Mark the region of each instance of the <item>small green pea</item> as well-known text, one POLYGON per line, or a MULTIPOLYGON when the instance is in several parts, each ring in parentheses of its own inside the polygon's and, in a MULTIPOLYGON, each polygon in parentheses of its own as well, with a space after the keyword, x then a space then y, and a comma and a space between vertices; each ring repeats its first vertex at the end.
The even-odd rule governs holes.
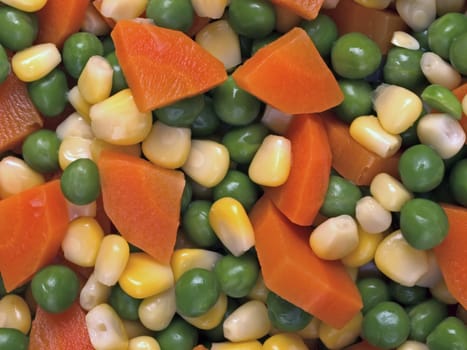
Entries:
POLYGON ((196 116, 190 126, 193 138, 205 137, 212 135, 216 132, 219 127, 221 123, 219 118, 215 112, 213 103, 211 97, 204 95, 204 106, 200 113, 196 116))
POLYGON ((273 6, 269 1, 263 0, 231 0, 228 10, 228 21, 236 33, 253 39, 266 37, 268 35, 273 31, 275 25, 276 19, 275 11, 273 6))
POLYGON ((425 77, 421 69, 420 62, 423 52, 420 50, 414 50, 398 47, 394 47, 388 52, 386 61, 383 68, 383 76, 384 82, 401 86, 413 90, 425 83, 425 77))
POLYGON ((176 30, 187 32, 193 24, 194 18, 194 11, 190 0, 148 0, 146 11, 146 16, 154 21, 155 24, 159 26, 176 30))
POLYGON ((349 124, 358 116, 367 115, 371 114, 373 110, 373 104, 372 99, 373 89, 369 83, 363 80, 351 79, 340 79, 338 82, 340 88, 344 95, 344 99, 342 103, 336 107, 334 109, 338 117, 345 122, 349 124))
POLYGON ((108 302, 117 313, 122 319, 131 320, 135 321, 139 319, 138 313, 138 309, 143 299, 137 299, 130 296, 121 288, 119 284, 117 284, 112 287, 108 302))
POLYGON ((244 173, 238 170, 232 170, 234 169, 228 171, 223 180, 213 188, 213 199, 216 200, 225 197, 231 197, 237 199, 248 212, 259 197, 259 191, 257 185, 251 181, 251 179, 244 173))
POLYGON ((181 207, 181 213, 183 214, 192 200, 192 194, 193 196, 192 190, 192 186, 190 181, 185 181, 185 184, 184 189, 182 194, 181 207))
POLYGON ((335 175, 331 175, 324 201, 319 212, 328 217, 333 217, 346 214, 348 215, 355 216, 355 209, 357 201, 362 197, 360 188, 343 177, 335 175))
POLYGON ((73 161, 66 167, 61 176, 61 188, 64 195, 70 202, 79 205, 84 205, 92 202, 96 200, 100 194, 100 180, 98 168, 94 161, 86 158, 82 158, 73 161))
POLYGON ((212 229, 209 223, 209 212, 213 202, 206 200, 193 200, 187 207, 183 214, 181 222, 184 231, 188 238, 200 247, 205 248, 212 247, 219 243, 217 236, 212 229))
POLYGON ((435 299, 429 299, 414 306, 408 313, 410 321, 410 339, 412 339, 421 342, 425 342, 427 337, 436 326, 448 316, 448 310, 446 305, 435 299))
POLYGON ((4 81, 5 81, 8 76, 10 72, 11 68, 6 52, 3 46, 0 43, 0 84, 4 81))
POLYGON ((110 53, 114 51, 115 51, 115 46, 113 41, 110 35, 107 35, 102 38, 101 37, 101 41, 103 46, 103 55, 106 56, 110 53))
POLYGON ((162 122, 167 125, 175 127, 190 127, 194 121, 196 117, 200 114, 204 107, 204 103, 205 101, 204 96, 201 94, 192 97, 183 99, 165 107, 157 109, 153 112, 156 117, 162 122))
POLYGON ((467 63, 465 57, 465 52, 467 52, 467 32, 455 37, 452 42, 449 49, 449 60, 451 64, 457 71, 463 75, 467 75, 467 63))
POLYGON ((425 52, 430 50, 428 42, 428 29, 425 29, 425 30, 417 32, 412 32, 411 34, 418 42, 420 46, 420 50, 424 51, 425 52))
POLYGON ((453 167, 450 173, 449 178, 449 187, 454 198, 457 202, 467 208, 467 158, 464 158, 456 163, 453 167))
POLYGON ((422 100, 430 107, 453 116, 455 119, 460 120, 462 116, 462 106, 460 102, 457 98, 452 91, 443 86, 436 84, 431 84, 424 89, 421 95, 422 100))
POLYGON ((428 42, 431 50, 445 59, 449 59, 449 53, 450 47, 453 41, 457 36, 467 32, 467 17, 462 13, 451 12, 443 15, 432 22, 428 28, 428 42))
POLYGON ((436 327, 428 336, 426 342, 427 345, 430 350, 467 350, 467 326, 459 319, 455 317, 451 316, 446 318, 436 326, 436 327))
POLYGON ((381 302, 390 300, 390 297, 388 285, 385 283, 383 279, 374 277, 367 277, 361 279, 357 281, 357 287, 360 293, 363 302, 363 306, 362 313, 364 314, 374 306, 381 302))
POLYGON ((14 328, 0 328, 0 349, 5 350, 27 350, 29 343, 29 337, 23 333, 19 330, 14 328))
POLYGON ((312 317, 309 313, 282 298, 278 295, 270 291, 267 296, 266 302, 268 309, 268 314, 272 325, 279 330, 287 332, 294 332, 302 329, 311 321, 312 317))
POLYGON ((28 13, 12 7, 4 5, 5 6, 0 6, 0 44, 13 51, 19 51, 31 47, 37 36, 38 30, 38 24, 37 15, 34 13, 28 13))
POLYGON ((402 285, 394 281, 389 281, 389 291, 392 299, 400 304, 408 306, 409 305, 414 305, 423 301, 428 297, 428 289, 420 286, 412 286, 410 287, 402 285))
POLYGON ((73 78, 78 79, 84 67, 91 56, 98 55, 102 56, 104 52, 103 45, 96 35, 88 32, 78 32, 71 35, 65 40, 62 51, 62 58, 66 70, 73 78))
POLYGON ((308 35, 312 40, 319 52, 322 57, 326 57, 330 55, 332 46, 338 37, 338 32, 336 24, 332 18, 324 14, 320 13, 315 19, 309 20, 302 20, 299 25, 302 28, 306 31, 308 35))
POLYGON ((250 163, 254 155, 269 132, 267 128, 262 123, 254 123, 247 126, 235 128, 225 133, 222 142, 227 148, 232 160, 240 164, 246 164, 250 163))
POLYGON ((68 102, 67 95, 68 87, 67 78, 64 72, 58 68, 56 68, 44 77, 28 84, 28 94, 35 106, 42 115, 48 117, 53 117, 58 115, 63 112, 68 102))
POLYGON ((112 94, 113 94, 124 89, 128 88, 128 85, 125 78, 117 57, 115 51, 110 51, 112 52, 107 53, 105 57, 111 66, 113 70, 112 81, 112 94))
POLYGON ((41 129, 30 134, 25 140, 22 147, 23 158, 28 165, 35 170, 43 174, 51 173, 59 169, 58 151, 61 143, 55 132, 45 129, 41 129))
POLYGON ((198 334, 197 329, 184 320, 180 316, 175 316, 171 321, 169 325, 163 330, 156 333, 155 337, 160 346, 161 350, 192 350, 194 346, 198 345, 198 334))

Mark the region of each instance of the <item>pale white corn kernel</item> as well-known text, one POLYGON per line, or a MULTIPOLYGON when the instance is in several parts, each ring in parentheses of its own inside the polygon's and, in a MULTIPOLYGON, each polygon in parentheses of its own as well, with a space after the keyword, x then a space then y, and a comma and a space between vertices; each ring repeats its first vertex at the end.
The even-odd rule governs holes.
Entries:
POLYGON ((371 196, 365 196, 356 202, 355 216, 357 221, 364 231, 368 233, 379 233, 383 232, 389 228, 391 224, 392 220, 392 216, 390 211, 384 208, 376 199, 371 196))
POLYGON ((141 336, 146 336, 154 334, 148 329, 138 320, 132 320, 122 319, 123 325, 126 331, 128 338, 130 339, 141 336))
POLYGON ((100 10, 103 16, 116 20, 127 19, 131 19, 136 18, 143 14, 147 6, 148 0, 134 0, 130 1, 126 0, 102 0, 100 10))
POLYGON ((322 7, 322 8, 329 9, 336 8, 339 2, 339 0, 324 0, 322 7))
POLYGON ((189 156, 182 168, 183 171, 196 182, 205 187, 210 188, 216 186, 225 177, 230 165, 230 159, 228 150, 225 146, 218 142, 210 140, 192 140, 189 156))
POLYGON ((399 15, 409 27, 416 32, 425 30, 436 18, 436 0, 396 0, 396 9, 399 15))
POLYGON ((416 341, 412 340, 408 340, 406 341, 398 347, 397 346, 396 350, 429 350, 428 346, 426 344, 416 341))
POLYGON ((256 183, 263 186, 278 187, 286 182, 290 172, 292 160, 292 155, 291 142, 285 136, 271 135, 267 135, 263 140, 260 146, 256 152, 249 166, 248 173, 251 180, 256 183))
POLYGON ((171 260, 171 266, 173 273, 175 281, 176 281, 180 278, 182 274, 191 269, 196 268, 201 268, 209 270, 213 270, 217 262, 222 258, 221 254, 217 252, 204 249, 194 248, 184 248, 182 249, 176 249, 172 255, 171 260))
POLYGON ((131 338, 129 341, 129 345, 128 350, 159 350, 161 349, 159 344, 157 340, 153 337, 149 336, 139 336, 137 337, 131 338))
POLYGON ((280 111, 269 105, 266 105, 264 112, 261 118, 261 123, 267 127, 267 128, 275 133, 280 135, 284 135, 293 117, 292 115, 284 113, 285 112, 280 111))
POLYGON ((80 115, 88 122, 90 123, 91 120, 89 115, 91 106, 87 101, 85 101, 79 90, 78 86, 76 85, 68 91, 67 97, 69 102, 77 112, 80 115))
POLYGON ((130 145, 138 143, 144 140, 150 132, 152 125, 152 115, 150 111, 146 112, 140 112, 137 107, 130 89, 124 89, 104 100, 92 106, 90 110, 91 127, 96 137, 101 139, 109 143, 119 145, 130 145))
POLYGON ((96 259, 94 272, 98 281, 108 286, 112 286, 116 284, 126 267, 130 255, 130 251, 128 243, 122 236, 115 234, 109 234, 102 239, 96 259))
POLYGON ((370 116, 360 116, 354 119, 351 124, 349 129, 351 137, 368 150, 384 158, 392 156, 400 149, 402 140, 400 136, 388 132, 384 129, 376 116, 368 115, 370 116))
POLYGON ((415 38, 411 35, 406 32, 402 31, 395 31, 391 39, 391 43, 395 46, 404 48, 412 50, 418 50, 420 49, 420 45, 417 39, 415 38))
POLYGON ((452 157, 460 151, 464 145, 466 140, 466 135, 459 121, 448 114, 442 113, 432 113, 423 116, 417 124, 417 135, 420 141, 420 142, 433 148, 444 160, 452 157))
POLYGON ((432 296, 433 296, 440 301, 448 305, 454 305, 458 303, 456 299, 451 293, 448 288, 444 279, 445 278, 441 278, 440 281, 433 286, 429 289, 432 296))
POLYGON ((128 350, 128 337, 127 335, 121 319, 111 306, 107 304, 101 304, 91 309, 86 315, 85 319, 88 332, 92 346, 97 350, 128 350))
POLYGON ((329 218, 314 229, 309 238, 309 244, 314 253, 319 257, 326 260, 336 260, 342 258, 354 250, 358 245, 358 228, 354 219, 349 215, 343 215, 329 218))
POLYGON ((165 291, 144 299, 140 304, 138 308, 138 316, 142 324, 147 328, 153 331, 157 331, 165 329, 170 323, 176 312, 176 305, 174 288, 170 288, 165 291))
POLYGON ((403 236, 400 230, 396 230, 384 238, 379 245, 375 253, 374 261, 379 270, 390 279, 404 286, 410 287, 414 286, 419 279, 428 271, 428 259, 427 252, 423 250, 418 250, 410 246, 403 236))
POLYGON ((108 298, 111 292, 111 287, 103 284, 98 281, 94 272, 88 277, 86 282, 80 292, 79 301, 80 305, 84 310, 88 311, 92 309, 98 305, 104 303, 108 298))
POLYGON ((402 183, 398 180, 392 176, 386 173, 380 173, 373 178, 370 184, 370 193, 381 205, 384 209, 394 212, 399 212, 402 206, 409 200, 413 197, 412 193, 408 191, 402 183))
POLYGON ((56 131, 57 137, 61 140, 67 137, 72 136, 76 136, 88 139, 93 139, 94 137, 89 121, 87 120, 77 112, 74 112, 67 117, 57 126, 56 131))
POLYGON ((319 337, 320 339, 328 349, 341 349, 353 343, 358 337, 361 332, 361 327, 363 319, 363 315, 359 312, 348 322, 341 328, 337 329, 323 322, 321 322, 319 329, 319 337))
POLYGON ((463 114, 467 114, 467 93, 462 99, 462 106, 463 114))
POLYGON ((42 184, 45 182, 43 175, 33 170, 23 159, 13 156, 7 156, 0 160, 0 199, 5 198, 42 184))
POLYGON ((136 157, 140 157, 142 152, 141 149, 141 143, 130 145, 118 145, 112 144, 100 139, 94 138, 91 145, 91 149, 92 159, 97 160, 99 159, 100 155, 103 150, 111 150, 119 152, 128 154, 136 157))
POLYGON ((207 17, 213 19, 218 19, 222 17, 228 4, 229 4, 229 0, 191 0, 191 3, 196 14, 201 17, 207 17))
POLYGON ((307 340, 318 339, 319 337, 319 327, 321 322, 318 318, 314 317, 313 317, 309 323, 302 329, 296 332, 296 334, 300 336, 302 338, 307 340))
POLYGON ((63 139, 60 144, 58 153, 59 157, 59 164, 61 169, 65 170, 68 165, 75 160, 85 158, 92 159, 91 146, 93 140, 77 136, 68 136, 63 139))
MULTIPOLYGON (((195 39, 198 44, 222 62, 227 70, 232 68, 238 65, 242 62, 239 37, 237 33, 232 28, 227 20, 221 19, 208 24, 197 33, 195 39)), ((216 0, 208 0, 212 2, 216 0)))
POLYGON ((78 79, 77 85, 81 94, 85 101, 92 105, 102 101, 109 97, 111 92, 112 86, 113 69, 109 62, 104 57, 97 55, 90 57, 86 63, 78 79))
POLYGON ((196 317, 187 317, 182 315, 182 318, 190 324, 197 328, 197 329, 208 330, 212 329, 220 325, 224 317, 227 310, 227 297, 225 293, 221 293, 218 298, 215 304, 211 308, 201 315, 196 317))
POLYGON ((223 331, 225 338, 233 342, 237 342, 248 341, 258 339, 268 334, 271 327, 271 324, 268 315, 268 311, 266 306, 262 301, 252 300, 243 304, 233 311, 223 322, 223 331))
POLYGON ((80 217, 96 217, 97 213, 97 202, 93 201, 87 204, 83 205, 74 204, 67 200, 67 208, 68 206, 69 217, 70 221, 80 217))
POLYGON ((55 44, 49 43, 40 44, 34 45, 21 51, 16 52, 11 59, 11 67, 16 76, 22 81, 27 82, 31 82, 42 78, 52 71, 61 61, 61 54, 55 44))
POLYGON ((441 272, 440 268, 433 250, 427 250, 428 262, 428 271, 417 280, 416 285, 421 287, 430 288, 434 286, 443 278, 441 272))
POLYGON ((463 12, 465 4, 465 0, 436 0, 436 5, 437 15, 440 16, 450 12, 463 12))
POLYGON ((255 340, 254 341, 238 342, 216 342, 211 344, 210 350, 262 350, 263 348, 262 344, 259 341, 255 340))
POLYGON ((109 26, 97 9, 92 3, 89 3, 85 13, 85 17, 81 25, 81 31, 92 33, 96 35, 96 36, 100 36, 105 35, 109 33, 111 28, 109 26))
POLYGON ((0 328, 9 328, 16 329, 27 335, 31 327, 31 312, 28 305, 25 300, 21 296, 14 294, 6 294, 0 301, 0 328))
POLYGON ((429 82, 433 84, 438 84, 443 86, 451 90, 460 85, 462 78, 459 72, 456 71, 450 64, 443 60, 444 59, 437 54, 432 52, 426 52, 422 54, 420 62, 420 66, 423 73, 429 82))
POLYGON ((170 126, 158 121, 153 124, 151 131, 142 143, 142 151, 145 157, 155 164, 166 168, 175 169, 181 167, 186 161, 190 152, 191 142, 191 128, 176 127, 170 126))
POLYGON ((12 7, 20 10, 26 12, 35 12, 39 10, 45 6, 47 2, 47 0, 1 0, 1 3, 3 3, 12 7))
POLYGON ((381 10, 385 9, 391 4, 392 0, 352 0, 355 2, 365 7, 370 8, 381 10))
POLYGON ((249 299, 258 300, 264 302, 266 302, 269 291, 265 284, 260 270, 258 277, 254 286, 253 287, 249 292, 247 296, 249 299))
POLYGON ((299 15, 287 8, 276 3, 274 6, 276 17, 275 28, 277 32, 281 33, 285 33, 297 26, 298 26, 302 19, 299 15))

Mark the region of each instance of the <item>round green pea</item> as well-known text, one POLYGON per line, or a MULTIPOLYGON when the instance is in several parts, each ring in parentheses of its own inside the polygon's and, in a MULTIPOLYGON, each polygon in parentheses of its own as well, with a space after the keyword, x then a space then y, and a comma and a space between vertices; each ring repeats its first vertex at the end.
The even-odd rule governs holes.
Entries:
POLYGON ((420 48, 421 50, 425 52, 430 50, 428 42, 428 29, 424 29, 426 30, 416 32, 412 32, 411 35, 419 42, 420 48))
POLYGON ((194 11, 190 0, 149 0, 147 5, 146 12, 146 17, 153 19, 155 24, 159 26, 176 30, 187 32, 193 24, 194 18, 194 11))
POLYGON ((106 60, 108 61, 111 66, 113 71, 112 80, 112 94, 113 94, 124 89, 128 88, 128 85, 125 78, 117 57, 115 51, 111 51, 105 55, 106 60))
POLYGON ((206 137, 212 135, 216 132, 219 127, 221 123, 218 116, 215 112, 213 103, 211 97, 204 95, 204 106, 200 113, 196 116, 190 126, 193 138, 206 137))
POLYGON ((27 350, 29 343, 29 337, 17 329, 11 328, 0 328, 0 349, 5 350, 27 350))
POLYGON ((251 50, 251 56, 252 56, 261 48, 269 44, 277 39, 281 36, 281 34, 277 32, 272 32, 272 33, 265 37, 264 38, 254 39, 252 43, 251 50))
POLYGON ((430 350, 467 350, 467 326, 459 319, 455 317, 451 316, 446 318, 436 326, 434 330, 427 336, 426 344, 430 350))
POLYGON ((238 170, 231 169, 227 173, 223 180, 213 188, 213 199, 216 200, 225 197, 231 197, 237 199, 248 212, 259 197, 259 191, 257 185, 244 173, 238 170))
POLYGON ((451 64, 457 71, 463 75, 467 75, 467 63, 465 57, 465 52, 467 52, 467 32, 463 32, 465 33, 459 35, 454 38, 450 46, 449 51, 449 60, 451 64))
POLYGON ((228 150, 232 160, 240 164, 246 164, 250 163, 254 155, 269 132, 267 128, 262 123, 254 123, 247 126, 232 129, 224 134, 222 140, 222 144, 224 144, 228 150))
POLYGON ((117 284, 112 287, 108 302, 117 313, 122 319, 131 320, 135 321, 139 319, 138 313, 138 309, 143 299, 137 299, 130 296, 121 288, 119 284, 117 284))
POLYGON ((4 5, 5 6, 0 6, 0 44, 13 51, 19 51, 31 47, 36 38, 38 31, 38 24, 37 15, 34 13, 28 13, 12 7, 4 5))
POLYGON ((239 34, 253 39, 266 37, 268 35, 274 30, 276 19, 275 11, 273 6, 269 1, 263 0, 231 0, 228 10, 228 19, 229 23, 235 32, 239 34))
POLYGON ((167 125, 175 127, 190 127, 194 121, 196 117, 200 114, 204 107, 204 103, 205 101, 204 96, 201 94, 192 97, 186 98, 176 102, 164 107, 157 109, 153 112, 157 119, 167 125))
POLYGON ((62 51, 62 59, 66 70, 73 78, 78 79, 89 58, 95 55, 103 56, 104 50, 103 45, 97 36, 89 32, 78 32, 71 35, 65 40, 62 51))
POLYGON ((457 202, 467 208, 467 158, 464 158, 456 163, 451 170, 449 177, 449 187, 454 198, 456 202, 457 202))
POLYGON ((346 214, 348 215, 355 216, 355 209, 357 201, 362 198, 362 194, 360 188, 343 177, 336 175, 331 175, 324 201, 320 209, 320 212, 327 217, 333 217, 346 214))
POLYGON ((448 316, 448 310, 446 305, 435 299, 429 299, 414 306, 408 313, 410 321, 410 334, 409 338, 424 343, 427 337, 436 326, 448 316))
POLYGON ((392 299, 400 304, 408 306, 409 305, 414 305, 423 301, 428 297, 428 289, 420 286, 405 286, 398 283, 394 281, 389 281, 389 291, 392 299))
POLYGON ((49 117, 53 117, 58 115, 63 112, 68 102, 67 95, 68 87, 67 78, 64 72, 60 68, 56 68, 44 77, 28 84, 28 93, 31 100, 40 113, 44 116, 49 117))
POLYGON ((372 99, 373 89, 369 83, 364 80, 350 79, 342 79, 337 82, 344 96, 344 100, 341 104, 334 108, 334 110, 340 119, 349 124, 358 116, 367 115, 371 114, 373 110, 373 104, 372 99))
POLYGON ((193 200, 187 207, 183 214, 181 222, 183 230, 190 240, 192 241, 200 247, 205 248, 212 247, 219 243, 217 236, 212 229, 209 223, 209 212, 213 202, 206 200, 193 200))
POLYGON ((311 320, 312 316, 304 310, 289 302, 273 292, 269 292, 267 296, 266 302, 268 310, 268 314, 272 325, 279 330, 287 332, 295 332, 304 328, 311 320))
POLYGON ((445 59, 449 59, 449 52, 451 44, 457 36, 467 32, 467 17, 462 13, 451 12, 443 15, 432 22, 428 28, 428 43, 431 50, 445 59))
POLYGON ((374 306, 381 302, 390 300, 389 288, 386 282, 382 279, 374 277, 368 277, 357 280, 357 287, 360 293, 362 300, 363 304, 362 313, 364 314, 374 306))
POLYGON ((331 51, 332 46, 338 37, 338 32, 336 24, 332 18, 324 14, 320 13, 315 19, 309 20, 302 20, 299 25, 300 27, 304 29, 313 42, 322 57, 328 57, 331 51))
POLYGON ((50 173, 58 170, 59 168, 58 152, 61 142, 54 131, 46 129, 41 129, 30 134, 25 140, 22 147, 22 152, 23 158, 28 165, 35 170, 43 174, 50 173))
POLYGON ((155 337, 160 346, 161 350, 192 350, 194 346, 196 346, 198 342, 198 334, 197 329, 184 320, 180 316, 175 316, 171 321, 169 325, 163 330, 156 333, 155 337))
POLYGON ((82 158, 73 161, 64 170, 61 177, 61 188, 64 195, 71 203, 78 205, 83 205, 88 204, 96 200, 100 194, 100 180, 98 168, 94 161, 86 158, 82 158))
POLYGON ((422 92, 421 96, 422 100, 430 107, 437 110, 448 114, 454 117, 455 119, 460 120, 462 116, 462 107, 461 103, 457 98, 452 91, 445 87, 438 84, 431 84, 425 88, 422 92))
POLYGON ((192 200, 193 193, 192 188, 191 182, 189 181, 185 181, 185 184, 184 189, 182 194, 181 207, 181 213, 183 214, 192 200))
POLYGON ((5 81, 8 76, 10 72, 11 68, 6 52, 3 46, 0 43, 0 84, 5 81))
POLYGON ((425 77, 420 66, 420 62, 423 52, 420 50, 414 50, 398 47, 394 47, 388 52, 386 61, 383 68, 383 78, 384 82, 401 86, 412 90, 417 88, 425 82, 425 77))

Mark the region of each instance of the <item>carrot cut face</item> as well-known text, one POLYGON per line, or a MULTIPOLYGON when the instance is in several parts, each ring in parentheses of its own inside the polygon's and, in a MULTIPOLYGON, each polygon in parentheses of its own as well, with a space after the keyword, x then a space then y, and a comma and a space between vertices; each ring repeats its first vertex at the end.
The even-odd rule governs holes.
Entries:
POLYGON ((261 267, 265 284, 270 290, 328 324, 336 328, 342 327, 354 317, 362 307, 362 303, 358 289, 341 263, 334 261, 325 261, 317 257, 310 248, 308 240, 311 229, 295 225, 279 212, 267 196, 262 196, 250 211, 250 218, 255 231, 256 249, 261 267))
POLYGON ((316 18, 322 5, 325 0, 271 0, 272 3, 286 8, 303 18, 310 20, 316 18))
POLYGON ((104 209, 110 219, 117 229, 126 240, 147 253, 161 263, 168 264, 174 249, 179 222, 181 199, 185 183, 184 175, 181 171, 166 169, 155 165, 141 158, 113 151, 106 150, 101 153, 98 162, 100 175, 104 209))
POLYGON ((233 77, 238 86, 275 108, 285 113, 292 114, 300 114, 320 112, 340 104, 343 100, 343 94, 334 76, 322 58, 310 38, 303 29, 296 27, 274 41, 260 49, 233 73, 233 77))
POLYGON ((205 92, 225 81, 227 77, 223 63, 182 32, 156 26, 151 24, 125 20, 120 20, 116 25, 111 34, 115 47, 117 57, 129 86, 132 91, 136 103, 139 109, 144 112, 164 106, 185 98, 191 97, 205 92))

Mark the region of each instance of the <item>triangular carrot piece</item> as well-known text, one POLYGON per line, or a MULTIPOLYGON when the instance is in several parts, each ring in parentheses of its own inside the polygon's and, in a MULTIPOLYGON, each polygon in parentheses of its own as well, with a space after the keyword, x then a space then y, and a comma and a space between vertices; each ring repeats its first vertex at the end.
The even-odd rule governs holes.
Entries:
POLYGON ((272 3, 286 8, 303 18, 310 20, 316 18, 325 0, 271 0, 272 3))

